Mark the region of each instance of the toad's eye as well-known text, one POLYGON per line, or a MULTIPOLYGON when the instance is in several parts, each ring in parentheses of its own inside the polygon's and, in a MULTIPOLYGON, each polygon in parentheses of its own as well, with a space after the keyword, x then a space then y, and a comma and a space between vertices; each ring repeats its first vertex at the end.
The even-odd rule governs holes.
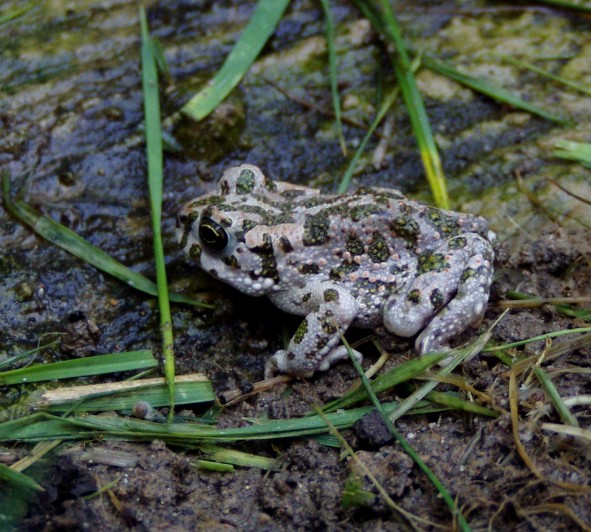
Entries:
POLYGON ((204 246, 209 249, 217 251, 223 250, 228 245, 228 237, 227 233, 223 227, 208 217, 204 217, 201 221, 199 227, 199 236, 204 246))

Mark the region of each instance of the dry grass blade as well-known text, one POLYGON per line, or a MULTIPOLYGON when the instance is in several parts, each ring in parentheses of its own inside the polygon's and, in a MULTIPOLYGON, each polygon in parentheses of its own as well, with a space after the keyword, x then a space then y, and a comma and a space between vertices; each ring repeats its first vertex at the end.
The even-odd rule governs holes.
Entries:
POLYGON ((231 406, 248 398, 262 392, 281 384, 286 384, 292 381, 293 377, 286 375, 282 375, 254 383, 251 390, 247 394, 238 388, 221 393, 218 399, 223 406, 226 407, 231 406))
POLYGON ((591 205, 591 199, 589 199, 574 193, 556 181, 552 179, 548 178, 548 181, 568 195, 586 204, 591 205))
MULTIPOLYGON (((564 404, 570 407, 573 406, 584 406, 591 405, 591 395, 578 395, 580 396, 569 397, 563 398, 564 404)), ((583 368, 581 369, 586 369, 585 373, 591 374, 591 369, 583 368)), ((554 371, 553 374, 557 374, 554 371)))
MULTIPOLYGON (((166 380, 162 378, 152 378, 139 380, 68 387, 44 391, 35 407, 60 411, 98 411, 131 409, 139 401, 145 401, 153 407, 160 407, 168 404, 166 380)), ((210 381, 202 374, 178 375, 175 380, 175 404, 181 404, 212 403, 215 399, 210 381)))
POLYGON ((520 439, 519 432, 519 419, 518 408, 519 398, 517 386, 517 377, 515 371, 510 370, 509 391, 509 398, 514 444, 519 455, 525 464, 536 477, 542 479, 542 475, 527 453, 520 439))
POLYGON ((587 304, 591 303, 591 297, 559 297, 539 298, 528 296, 532 298, 515 300, 501 300, 491 305, 493 306, 503 308, 534 308, 543 306, 547 304, 587 304))
POLYGON ((579 427, 557 424, 549 423, 545 423, 541 425, 542 430, 550 431, 561 434, 567 436, 572 436, 584 439, 591 442, 591 429, 587 429, 579 427))
POLYGON ((32 450, 30 454, 17 462, 11 465, 11 469, 18 472, 21 472, 35 463, 50 451, 60 444, 61 440, 55 440, 51 441, 46 441, 37 443, 32 450))
POLYGON ((559 513, 570 519, 582 530, 586 532, 590 532, 591 528, 588 524, 582 521, 574 512, 571 508, 564 503, 544 503, 544 504, 533 506, 529 506, 520 513, 527 515, 532 515, 544 513, 553 513, 551 514, 559 513))
POLYGON ((490 395, 474 388, 464 377, 453 374, 446 375, 428 375, 424 377, 420 376, 418 377, 419 381, 423 379, 428 380, 435 380, 440 383, 447 383, 457 387, 461 390, 474 396, 484 403, 489 404, 493 410, 499 414, 504 414, 507 412, 502 407, 498 406, 490 395))
POLYGON ((483 352, 493 352, 521 346, 533 342, 544 340, 547 338, 553 338, 571 334, 584 333, 591 333, 591 327, 582 327, 584 328, 579 328, 556 331, 524 340, 519 341, 492 347, 485 348, 483 352))

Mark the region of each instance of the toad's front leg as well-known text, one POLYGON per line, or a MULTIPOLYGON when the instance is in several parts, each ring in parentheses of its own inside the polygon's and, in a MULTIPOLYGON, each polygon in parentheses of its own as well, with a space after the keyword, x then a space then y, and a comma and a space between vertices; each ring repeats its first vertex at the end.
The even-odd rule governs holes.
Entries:
MULTIPOLYGON (((343 346, 337 346, 341 335, 345 332, 357 314, 357 303, 349 292, 332 282, 309 283, 306 287, 284 291, 269 296, 272 302, 284 311, 305 316, 289 343, 287 349, 277 351, 266 364, 265 374, 267 378, 281 372, 300 377, 311 377, 316 370, 325 371, 335 362, 347 357, 347 349, 343 346)), ((362 355, 355 353, 360 360, 362 355)))

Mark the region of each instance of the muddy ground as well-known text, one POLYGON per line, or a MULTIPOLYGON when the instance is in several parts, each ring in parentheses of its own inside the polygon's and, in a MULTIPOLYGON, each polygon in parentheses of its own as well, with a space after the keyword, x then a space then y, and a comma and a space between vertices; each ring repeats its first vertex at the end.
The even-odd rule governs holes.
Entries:
MULTIPOLYGON (((499 61, 498 54, 548 59, 545 67, 583 83, 591 82, 588 35, 590 22, 581 15, 555 10, 479 2, 396 3, 408 40, 545 108, 576 118, 576 125, 561 125, 509 108, 422 69, 418 76, 442 155, 454 208, 487 215, 500 241, 490 306, 482 324, 457 340, 467 343, 496 322, 510 289, 541 297, 588 297, 591 284, 590 205, 554 186, 550 178, 577 195, 591 199, 590 170, 552 156, 556 139, 590 141, 591 106, 587 97, 499 61)), ((150 227, 145 177, 137 12, 128 2, 87 2, 68 7, 32 3, 30 12, 0 28, 0 118, 2 126, 0 165, 11 173, 13 192, 136 270, 152 276, 150 227)), ((266 301, 250 299, 196 272, 177 249, 173 233, 175 211, 182 202, 211 189, 223 168, 241 161, 259 165, 272 177, 330 189, 346 167, 331 118, 300 101, 331 109, 322 13, 318 2, 294 1, 255 67, 222 108, 195 130, 171 126, 185 144, 182 153, 167 153, 163 228, 169 278, 176 291, 200 294, 217 305, 213 312, 178 306, 173 307, 178 374, 198 371, 207 374, 219 395, 262 379, 264 362, 282 343, 283 331, 294 332, 299 320, 279 313, 266 301), (278 92, 269 81, 292 94, 278 92)), ((237 444, 237 449, 278 459, 273 471, 237 467, 231 472, 215 472, 199 467, 200 453, 159 443, 139 444, 99 440, 64 443, 27 471, 46 491, 20 507, 2 508, 2 518, 15 517, 18 530, 100 529, 393 530, 407 528, 348 457, 314 439, 237 444), (370 495, 352 505, 342 505, 352 479, 370 495), (124 465, 104 465, 117 450, 124 465)), ((526 465, 516 448, 509 405, 509 367, 493 354, 485 352, 455 371, 476 390, 468 396, 478 403, 486 393, 500 416, 494 419, 454 411, 402 417, 396 426, 453 495, 472 529, 550 530, 591 527, 591 453, 588 441, 555 433, 542 424, 562 423, 546 392, 529 371, 519 376, 519 438, 536 471, 526 465)), ((135 349, 160 349, 156 303, 45 242, 8 215, 0 205, 0 350, 8 356, 35 347, 43 335, 66 335, 62 343, 41 355, 48 361, 135 349)), ((151 31, 161 41, 174 80, 162 90, 163 111, 169 118, 218 69, 253 11, 245 2, 151 2, 148 12, 151 31)), ((415 517, 417 529, 454 528, 454 520, 433 486, 372 416, 342 434, 397 504, 415 517)), ((338 1, 333 7, 339 36, 340 88, 346 115, 367 124, 376 110, 376 84, 393 82, 391 68, 379 40, 351 3, 338 1)), ((219 426, 240 426, 249 418, 290 418, 342 395, 355 379, 355 370, 344 362, 313 378, 279 386, 223 410, 219 426)), ((391 186, 426 202, 431 200, 404 109, 397 106, 392 137, 378 166, 371 161, 379 140, 372 141, 353 184, 391 186)), ((554 331, 586 326, 584 319, 545 305, 512 310, 494 327, 489 345, 501 345, 554 331)), ((591 396, 590 347, 584 342, 542 362, 562 398, 591 396)), ((506 360, 526 358, 575 337, 571 334, 547 346, 540 341, 505 352, 506 360)), ((390 341, 387 368, 414 357, 411 341, 390 341)), ((1 405, 8 411, 32 390, 24 386, 3 389, 1 405)), ((32 447, 5 441, 0 455, 7 464, 27 454, 32 447)), ((581 427, 589 427, 589 406, 571 407, 581 427)), ((345 137, 353 148, 365 131, 346 124, 345 137)), ((378 357, 368 343, 363 349, 366 367, 378 357)), ((410 390, 401 387, 382 399, 403 398, 410 390)), ((27 3, 7 2, 7 12, 27 3)), ((351 340, 365 336, 352 330, 351 340)))

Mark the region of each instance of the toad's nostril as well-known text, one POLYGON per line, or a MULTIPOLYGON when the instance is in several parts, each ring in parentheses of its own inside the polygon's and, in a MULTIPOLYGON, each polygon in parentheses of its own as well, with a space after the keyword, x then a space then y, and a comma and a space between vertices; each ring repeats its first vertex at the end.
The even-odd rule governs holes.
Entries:
POLYGON ((176 219, 176 228, 180 228, 182 226, 186 224, 188 218, 186 214, 179 214, 176 219))

